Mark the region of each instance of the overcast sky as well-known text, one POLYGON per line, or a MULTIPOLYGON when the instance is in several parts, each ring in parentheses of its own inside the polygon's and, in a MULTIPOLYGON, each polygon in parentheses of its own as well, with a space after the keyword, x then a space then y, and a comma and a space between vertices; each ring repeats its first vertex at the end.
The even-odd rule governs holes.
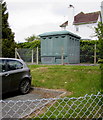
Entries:
POLYGON ((37 35, 38 35, 45 32, 56 31, 60 30, 62 29, 58 26, 67 20, 69 16, 69 14, 70 8, 68 8, 71 3, 74 7, 75 13, 75 15, 82 11, 82 12, 86 13, 91 12, 100 11, 101 1, 103 1, 103 0, 4 0, 6 1, 9 14, 9 24, 12 30, 15 34, 15 41, 18 42, 24 42, 26 38, 34 34, 37 35))

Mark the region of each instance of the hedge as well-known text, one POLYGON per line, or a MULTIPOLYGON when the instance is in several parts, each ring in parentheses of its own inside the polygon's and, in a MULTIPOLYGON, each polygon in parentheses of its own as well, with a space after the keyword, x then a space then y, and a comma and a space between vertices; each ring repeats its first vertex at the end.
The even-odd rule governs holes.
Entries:
POLYGON ((80 40, 80 62, 82 63, 86 63, 84 62, 89 63, 93 63, 94 61, 94 57, 95 43, 96 45, 96 56, 97 62, 100 57, 99 50, 99 44, 98 40, 80 40))
MULTIPOLYGON (((96 53, 97 57, 96 55, 97 61, 98 61, 100 57, 99 50, 99 41, 97 40, 80 40, 80 62, 83 63, 93 63, 94 61, 94 46, 96 43, 96 53)), ((40 45, 40 40, 36 40, 32 42, 19 43, 18 46, 18 48, 28 48, 32 49, 38 47, 39 47, 39 50, 41 46, 40 45)))

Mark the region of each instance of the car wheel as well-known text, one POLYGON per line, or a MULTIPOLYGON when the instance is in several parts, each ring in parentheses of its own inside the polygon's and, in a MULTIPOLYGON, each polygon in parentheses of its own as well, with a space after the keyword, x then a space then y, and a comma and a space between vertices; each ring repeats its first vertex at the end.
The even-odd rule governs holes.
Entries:
POLYGON ((20 88, 19 89, 22 94, 27 94, 30 90, 30 85, 31 87, 29 80, 25 79, 27 80, 23 80, 20 85, 20 88))

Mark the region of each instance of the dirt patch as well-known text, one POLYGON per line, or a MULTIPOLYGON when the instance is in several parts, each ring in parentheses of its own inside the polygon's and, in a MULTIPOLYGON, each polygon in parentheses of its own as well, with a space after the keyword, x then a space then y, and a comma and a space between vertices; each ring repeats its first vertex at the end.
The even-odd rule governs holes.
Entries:
POLYGON ((47 72, 48 71, 48 67, 40 67, 38 68, 35 69, 38 70, 41 72, 47 72))
POLYGON ((68 96, 72 94, 72 93, 67 91, 63 89, 53 89, 39 88, 33 88, 33 91, 32 89, 31 94, 38 94, 42 95, 43 98, 55 98, 61 96, 68 96))
POLYGON ((39 70, 41 72, 47 72, 48 71, 48 67, 38 67, 40 68, 36 68, 32 70, 31 71, 31 72, 39 70))

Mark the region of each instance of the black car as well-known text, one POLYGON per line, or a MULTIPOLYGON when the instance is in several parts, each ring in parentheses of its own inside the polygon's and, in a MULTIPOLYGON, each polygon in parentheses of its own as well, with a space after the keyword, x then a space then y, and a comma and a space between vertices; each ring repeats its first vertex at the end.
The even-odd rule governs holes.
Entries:
POLYGON ((13 91, 18 90, 23 94, 25 94, 29 92, 31 85, 31 77, 30 70, 27 66, 23 61, 24 60, 19 59, 9 58, 0 58, 0 88, 2 88, 2 94, 5 93, 13 91))

